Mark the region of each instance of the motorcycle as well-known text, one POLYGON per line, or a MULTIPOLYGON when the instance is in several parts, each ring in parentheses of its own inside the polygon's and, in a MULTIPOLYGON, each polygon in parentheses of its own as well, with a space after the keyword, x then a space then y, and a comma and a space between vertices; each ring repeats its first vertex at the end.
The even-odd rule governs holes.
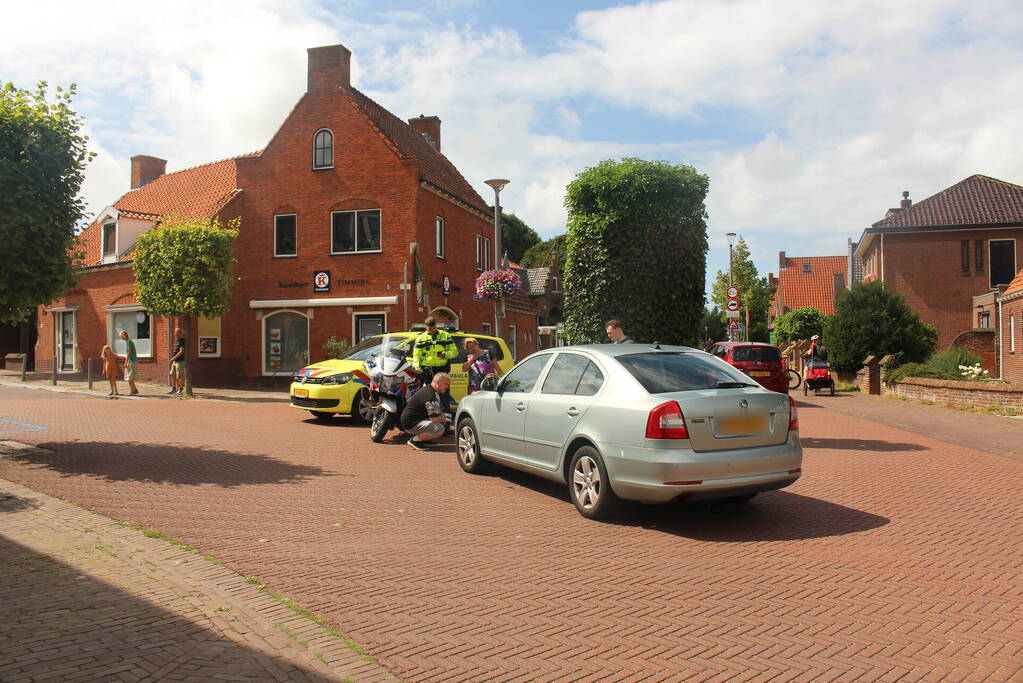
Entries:
POLYGON ((405 349, 393 347, 385 338, 379 355, 365 361, 366 371, 370 378, 371 414, 370 435, 372 441, 380 443, 388 432, 397 425, 407 402, 421 386, 418 375, 406 358, 405 349))

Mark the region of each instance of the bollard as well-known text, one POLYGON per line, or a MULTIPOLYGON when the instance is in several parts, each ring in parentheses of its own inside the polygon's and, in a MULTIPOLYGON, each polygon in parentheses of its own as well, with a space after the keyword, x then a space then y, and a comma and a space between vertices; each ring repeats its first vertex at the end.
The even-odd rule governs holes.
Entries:
POLYGON ((92 367, 93 359, 89 358, 87 361, 87 373, 88 389, 91 391, 93 388, 93 372, 92 367))
POLYGON ((58 356, 54 356, 53 359, 51 383, 54 387, 57 383, 58 356))
POLYGON ((21 377, 21 381, 27 381, 27 374, 28 354, 24 354, 22 361, 21 377))

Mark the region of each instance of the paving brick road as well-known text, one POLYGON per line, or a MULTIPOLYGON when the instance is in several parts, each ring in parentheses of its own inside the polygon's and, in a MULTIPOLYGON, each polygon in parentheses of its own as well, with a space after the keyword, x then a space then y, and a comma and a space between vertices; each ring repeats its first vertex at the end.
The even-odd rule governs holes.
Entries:
POLYGON ((0 386, 0 417, 9 421, 0 436, 48 449, 0 459, 0 477, 118 520, 162 532, 215 558, 239 576, 252 576, 314 612, 355 640, 394 674, 412 681, 494 680, 591 681, 720 680, 1009 681, 1023 678, 1023 463, 809 404, 799 416, 807 447, 803 478, 790 489, 763 495, 747 506, 637 507, 616 524, 592 523, 579 517, 560 487, 514 473, 475 478, 459 471, 451 448, 423 454, 401 444, 371 444, 366 431, 341 420, 324 425, 283 404, 192 401, 110 400, 0 386))

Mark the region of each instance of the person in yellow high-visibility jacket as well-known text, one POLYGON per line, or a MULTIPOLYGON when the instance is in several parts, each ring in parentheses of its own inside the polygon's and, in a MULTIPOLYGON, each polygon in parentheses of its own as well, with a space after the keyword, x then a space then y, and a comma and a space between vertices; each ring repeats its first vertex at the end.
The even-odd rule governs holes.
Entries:
MULTIPOLYGON (((429 316, 424 321, 426 330, 414 338, 412 345, 411 365, 419 374, 423 385, 429 384, 435 374, 442 372, 450 374, 450 363, 458 356, 458 349, 450 334, 438 328, 434 316, 429 316)), ((449 411, 452 401, 449 388, 440 395, 449 411)))

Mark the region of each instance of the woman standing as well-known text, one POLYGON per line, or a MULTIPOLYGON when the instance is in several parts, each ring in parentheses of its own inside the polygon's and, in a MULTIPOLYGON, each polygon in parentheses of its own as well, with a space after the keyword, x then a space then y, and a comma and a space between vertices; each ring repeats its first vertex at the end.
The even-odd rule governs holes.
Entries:
POLYGON ((111 390, 107 396, 116 396, 120 395, 117 389, 117 381, 119 370, 117 361, 118 357, 112 350, 109 345, 103 345, 101 352, 101 357, 103 361, 103 371, 104 375, 108 380, 111 390))
POLYGON ((462 364, 462 370, 468 372, 468 395, 480 391, 482 380, 489 376, 500 377, 503 373, 497 361, 491 358, 489 350, 483 349, 475 338, 469 337, 464 340, 463 346, 468 353, 466 362, 462 364))
POLYGON ((125 361, 124 375, 124 379, 128 382, 130 390, 130 395, 137 395, 139 392, 135 383, 137 372, 137 353, 135 345, 126 330, 121 330, 119 335, 121 339, 126 342, 126 352, 123 357, 125 361))

